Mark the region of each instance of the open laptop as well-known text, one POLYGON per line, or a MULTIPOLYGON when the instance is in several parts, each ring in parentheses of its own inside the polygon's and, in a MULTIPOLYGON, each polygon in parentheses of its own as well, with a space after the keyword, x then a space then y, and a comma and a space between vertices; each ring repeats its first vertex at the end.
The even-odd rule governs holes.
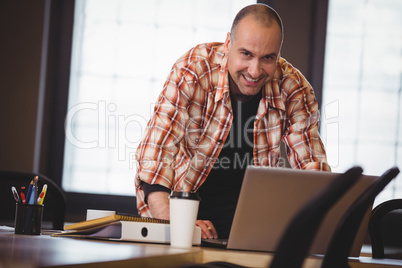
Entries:
MULTIPOLYGON (((263 251, 274 252, 288 224, 293 218, 299 209, 312 197, 328 185, 340 174, 338 173, 300 170, 292 169, 248 166, 244 178, 229 238, 225 247, 229 249, 263 251)), ((377 177, 373 176, 362 175, 360 179, 348 190, 328 212, 323 220, 310 249, 310 254, 320 254, 324 255, 337 225, 344 213, 358 197, 377 177)), ((350 256, 358 257, 367 231, 371 209, 371 205, 365 215, 354 242, 350 256)), ((202 244, 212 245, 207 242, 202 244)))

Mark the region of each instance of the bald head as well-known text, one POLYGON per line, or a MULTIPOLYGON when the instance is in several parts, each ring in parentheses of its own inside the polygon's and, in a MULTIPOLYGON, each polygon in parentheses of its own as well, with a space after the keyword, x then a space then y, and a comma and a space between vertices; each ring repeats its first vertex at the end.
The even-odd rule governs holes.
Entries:
POLYGON ((234 39, 237 26, 244 18, 249 17, 251 18, 262 27, 270 28, 275 22, 280 28, 282 36, 283 41, 283 28, 282 21, 278 14, 275 10, 268 6, 264 4, 254 4, 245 7, 239 11, 234 20, 231 29, 231 38, 234 39))

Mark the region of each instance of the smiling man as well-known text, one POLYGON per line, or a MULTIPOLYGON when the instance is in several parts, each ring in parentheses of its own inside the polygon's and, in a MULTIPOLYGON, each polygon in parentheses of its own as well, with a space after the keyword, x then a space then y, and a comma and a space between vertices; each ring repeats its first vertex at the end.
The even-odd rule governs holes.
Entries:
POLYGON ((282 139, 286 145, 289 162, 293 168, 329 171, 324 148, 318 133, 319 112, 313 89, 300 72, 284 59, 279 56, 283 39, 283 29, 281 19, 273 9, 263 4, 255 4, 243 8, 237 15, 224 43, 211 43, 198 45, 182 56, 174 65, 159 97, 151 119, 136 153, 138 168, 135 180, 138 212, 143 216, 169 219, 169 205, 168 196, 171 191, 197 191, 201 196, 197 225, 201 227, 203 238, 228 238, 246 165, 280 167, 280 143, 282 139))
POLYGON ((234 22, 231 30, 226 39, 225 46, 228 51, 228 60, 229 82, 231 94, 239 101, 243 102, 247 101, 253 96, 259 93, 264 86, 273 78, 276 70, 282 43, 282 29, 279 17, 276 18, 275 13, 268 15, 262 9, 266 7, 259 5, 255 5, 243 10, 246 14, 239 13, 239 17, 234 22), (249 16, 246 12, 250 12, 249 16))

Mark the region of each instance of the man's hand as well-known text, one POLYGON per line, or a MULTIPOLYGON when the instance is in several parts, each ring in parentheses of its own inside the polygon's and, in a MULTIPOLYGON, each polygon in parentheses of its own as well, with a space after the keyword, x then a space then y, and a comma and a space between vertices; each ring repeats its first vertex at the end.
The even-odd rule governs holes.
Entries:
MULTIPOLYGON (((153 192, 148 195, 147 199, 151 214, 153 218, 163 219, 170 220, 169 198, 169 193, 165 192, 161 192, 153 192)), ((202 238, 210 238, 217 239, 218 237, 216 230, 214 226, 210 221, 206 220, 197 220, 195 225, 200 227, 202 231, 202 238)))
POLYGON ((170 218, 169 201, 168 196, 169 198, 169 193, 160 191, 155 191, 157 192, 152 192, 148 195, 147 199, 151 214, 153 218, 154 218, 169 220, 170 218))
POLYGON ((215 228, 211 222, 207 220, 197 220, 196 222, 196 226, 198 226, 201 228, 202 232, 202 238, 205 239, 207 238, 212 239, 217 239, 218 237, 218 235, 215 228))

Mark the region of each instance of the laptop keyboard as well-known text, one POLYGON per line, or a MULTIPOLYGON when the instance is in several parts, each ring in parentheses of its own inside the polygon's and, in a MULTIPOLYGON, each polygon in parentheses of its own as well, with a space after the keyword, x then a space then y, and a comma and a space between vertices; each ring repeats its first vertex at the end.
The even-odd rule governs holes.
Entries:
POLYGON ((228 243, 228 239, 202 239, 201 242, 201 246, 208 247, 222 248, 226 248, 228 243))

